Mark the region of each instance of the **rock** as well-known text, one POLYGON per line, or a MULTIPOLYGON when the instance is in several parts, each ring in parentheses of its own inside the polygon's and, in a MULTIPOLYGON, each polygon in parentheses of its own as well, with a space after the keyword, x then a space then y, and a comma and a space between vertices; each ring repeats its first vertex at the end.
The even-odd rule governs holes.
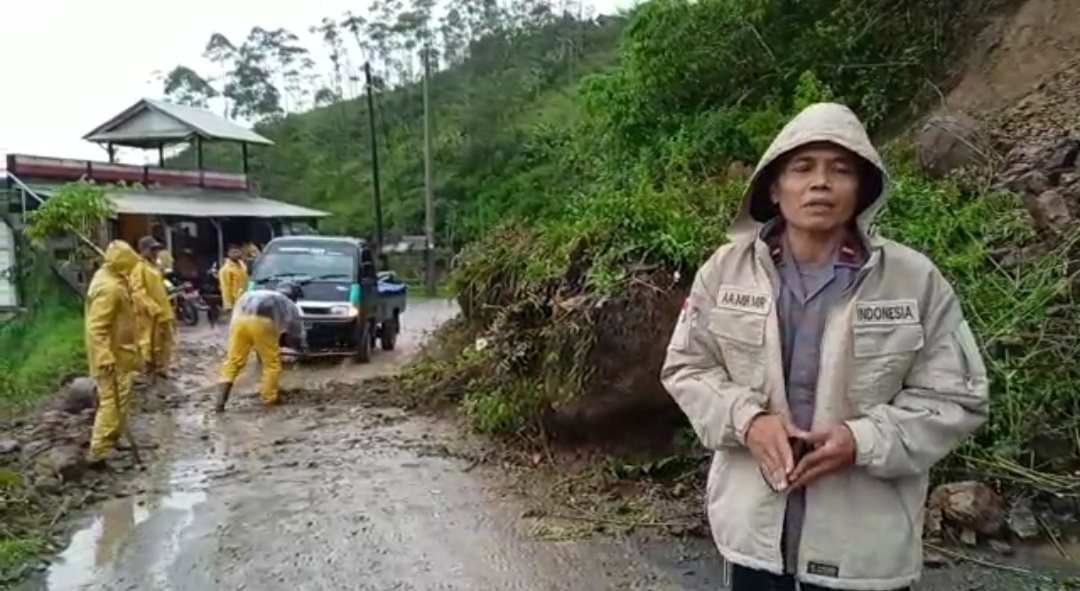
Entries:
POLYGON ((1041 171, 1028 169, 1025 167, 1008 171, 1002 174, 999 185, 1007 189, 1023 195, 1030 194, 1037 194, 1050 189, 1051 185, 1049 176, 1041 171))
POLYGON ((53 426, 59 426, 64 424, 65 420, 65 416, 63 412, 55 410, 50 410, 45 412, 41 416, 40 421, 42 425, 53 426))
POLYGON ((976 531, 972 529, 968 528, 964 528, 960 533, 960 541, 964 544, 968 546, 973 547, 978 544, 978 535, 976 531))
POLYGON ((929 117, 917 133, 915 139, 915 145, 917 160, 922 171, 930 177, 942 177, 950 172, 967 166, 985 163, 990 144, 989 139, 984 135, 978 122, 964 114, 955 113, 951 114, 936 114, 929 117))
POLYGON ((1020 194, 1036 229, 1043 233, 1056 237, 1062 237, 1076 227, 1080 213, 1080 137, 1059 136, 1049 138, 1037 139, 1015 147, 1008 152, 1001 173, 996 175, 996 186, 1020 194))
POLYGON ((1037 156, 1037 165, 1042 169, 1052 173, 1057 173, 1070 171, 1075 167, 1080 156, 1080 139, 1066 137, 1043 148, 1037 156))
POLYGON ((988 542, 992 550, 997 553, 1004 556, 1011 556, 1013 553, 1013 547, 1007 542, 1002 540, 992 539, 988 542))
POLYGON ((924 567, 933 569, 934 568, 942 568, 948 566, 950 563, 947 557, 938 552, 930 550, 924 550, 923 563, 924 567))
POLYGON ((941 507, 929 507, 925 514, 924 521, 923 536, 925 540, 932 542, 939 542, 943 540, 944 529, 943 526, 943 513, 941 507))
POLYGON ((74 415, 82 414, 85 410, 95 408, 97 391, 96 384, 93 379, 86 377, 80 377, 73 380, 66 388, 60 405, 64 412, 74 415))
POLYGON ((23 446, 23 451, 26 457, 32 458, 42 453, 52 445, 48 440, 42 439, 38 439, 30 442, 23 446))
POLYGON ((40 477, 47 478, 57 476, 63 482, 72 482, 81 478, 86 471, 87 466, 83 452, 78 446, 67 445, 49 448, 35 459, 34 466, 34 472, 40 477))
POLYGON ((966 481, 940 485, 931 493, 928 504, 929 510, 940 510, 943 517, 946 522, 962 530, 967 530, 988 536, 993 536, 999 532, 1005 520, 1004 502, 999 495, 986 485, 973 481, 966 481))
POLYGON ((1025 207, 1033 219, 1036 229, 1061 236, 1067 232, 1074 222, 1065 197, 1060 190, 1055 188, 1043 192, 1039 194, 1026 194, 1024 201, 1025 207))
POLYGON ((21 450, 21 445, 19 441, 12 439, 6 439, 4 440, 0 440, 0 454, 8 454, 17 452, 21 450))
POLYGON ((1022 540, 1027 540, 1036 537, 1039 533, 1039 526, 1029 498, 1021 498, 1012 504, 1008 512, 1006 520, 1009 528, 1016 537, 1022 540))

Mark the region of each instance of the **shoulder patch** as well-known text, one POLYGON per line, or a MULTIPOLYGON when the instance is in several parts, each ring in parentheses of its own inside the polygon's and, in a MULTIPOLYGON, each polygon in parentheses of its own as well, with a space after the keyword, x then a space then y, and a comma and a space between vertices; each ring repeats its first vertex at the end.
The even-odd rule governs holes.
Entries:
POLYGON ((901 300, 887 300, 856 302, 854 325, 885 325, 920 324, 918 301, 914 299, 903 299, 901 300))
POLYGON ((748 290, 731 286, 721 286, 716 303, 717 307, 760 315, 766 315, 771 310, 772 296, 767 292, 748 290))

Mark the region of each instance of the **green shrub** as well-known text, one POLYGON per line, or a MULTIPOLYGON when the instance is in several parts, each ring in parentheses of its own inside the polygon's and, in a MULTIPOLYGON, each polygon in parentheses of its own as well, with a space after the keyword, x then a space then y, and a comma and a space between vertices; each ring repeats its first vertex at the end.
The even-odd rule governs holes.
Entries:
POLYGON ((0 326, 0 411, 7 413, 17 412, 58 387, 63 379, 81 371, 85 364, 83 344, 83 328, 81 304, 68 287, 59 280, 45 262, 36 256, 28 255, 21 258, 19 279, 25 299, 23 305, 28 311, 0 326))

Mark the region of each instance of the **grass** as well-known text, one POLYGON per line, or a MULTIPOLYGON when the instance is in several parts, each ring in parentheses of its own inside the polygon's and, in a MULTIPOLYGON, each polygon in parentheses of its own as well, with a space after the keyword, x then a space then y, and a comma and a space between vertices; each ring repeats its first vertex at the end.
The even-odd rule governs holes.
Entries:
POLYGON ((43 396, 55 390, 65 378, 81 371, 85 363, 83 351, 83 323, 80 303, 48 271, 38 267, 24 274, 24 283, 29 311, 9 321, 0 328, 0 418, 24 412, 43 396))
POLYGON ((6 580, 11 579, 18 575, 22 567, 36 558, 44 549, 46 545, 42 539, 0 539, 0 585, 6 580))
MULTIPOLYGON (((84 370, 83 325, 80 303, 40 260, 22 261, 20 281, 28 311, 6 322, 0 329, 0 422, 25 415, 37 406, 43 398, 56 390, 66 378, 84 370)), ((44 494, 27 487, 19 473, 21 466, 0 466, 0 586, 22 575, 23 568, 47 550, 46 538, 57 516, 55 508, 50 508, 44 494)))

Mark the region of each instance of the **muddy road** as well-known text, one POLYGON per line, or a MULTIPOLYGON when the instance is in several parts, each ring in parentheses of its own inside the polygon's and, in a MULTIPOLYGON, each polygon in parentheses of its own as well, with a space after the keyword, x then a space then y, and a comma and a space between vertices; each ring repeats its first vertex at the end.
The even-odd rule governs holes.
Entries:
MULTIPOLYGON (((358 401, 363 379, 398 368, 427 332, 456 311, 445 301, 411 301, 397 352, 377 354, 373 364, 290 369, 286 372, 282 407, 260 407, 251 370, 235 391, 228 411, 220 417, 212 412, 213 385, 224 342, 224 330, 197 329, 183 335, 178 364, 187 371, 175 378, 185 400, 158 431, 163 459, 141 476, 140 493, 107 502, 86 518, 66 549, 42 575, 21 588, 27 591, 137 591, 414 590, 598 591, 610 589, 713 590, 722 588, 721 563, 708 540, 679 541, 670 537, 541 541, 523 527, 522 507, 487 475, 468 470, 467 462, 438 452, 458 436, 449 424, 358 401)), ((920 590, 995 589, 1021 589, 992 571, 959 567, 930 572, 920 590)))

